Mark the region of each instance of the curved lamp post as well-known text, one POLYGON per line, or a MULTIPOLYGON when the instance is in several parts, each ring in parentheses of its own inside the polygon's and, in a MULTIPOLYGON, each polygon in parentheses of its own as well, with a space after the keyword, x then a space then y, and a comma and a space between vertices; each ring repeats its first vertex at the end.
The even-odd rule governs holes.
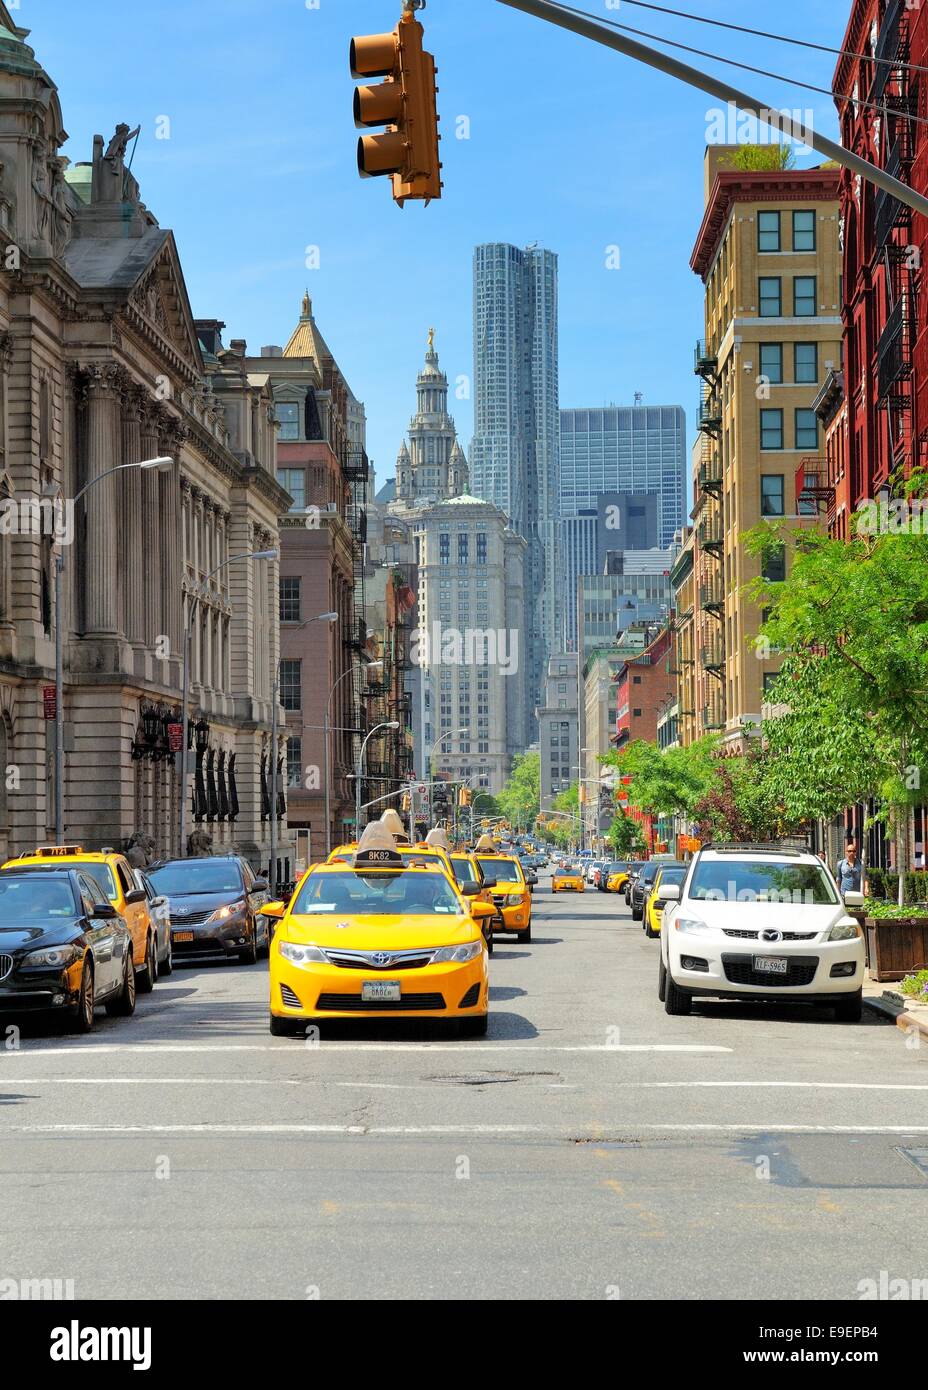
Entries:
MULTIPOLYGON (((343 674, 337 678, 330 691, 326 706, 323 729, 324 733, 324 806, 326 859, 331 851, 331 801, 330 778, 330 751, 329 746, 331 727, 331 715, 332 701, 342 682, 355 673, 353 662, 343 674)), ((365 664, 365 669, 369 672, 384 666, 383 660, 376 660, 365 664)))
POLYGON ((397 730, 400 726, 398 721, 380 722, 372 728, 362 741, 356 772, 356 786, 355 790, 356 804, 355 827, 356 839, 360 838, 361 829, 360 825, 362 794, 363 770, 367 744, 372 737, 381 730, 388 729, 397 730))
MULTIPOLYGON (((55 814, 56 842, 60 847, 64 842, 63 808, 64 750, 62 596, 64 565, 64 554, 59 541, 56 549, 55 562, 55 679, 56 701, 55 724, 55 814)), ((129 469, 162 472, 173 468, 174 458, 169 456, 161 456, 151 459, 117 465, 97 475, 91 479, 78 491, 73 500, 74 507, 98 483, 119 472, 129 469)))

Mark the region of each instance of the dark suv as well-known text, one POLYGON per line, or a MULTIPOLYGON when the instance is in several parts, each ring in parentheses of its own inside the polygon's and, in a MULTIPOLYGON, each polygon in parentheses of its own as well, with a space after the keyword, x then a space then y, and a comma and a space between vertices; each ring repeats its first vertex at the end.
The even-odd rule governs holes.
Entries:
POLYGON ((148 876, 157 891, 168 899, 172 926, 172 947, 175 962, 187 957, 237 957, 242 963, 252 964, 269 951, 269 920, 260 913, 269 898, 267 879, 256 877, 247 861, 237 855, 186 858, 161 862, 148 870, 148 876))
POLYGON ((633 920, 638 921, 642 920, 645 901, 649 894, 657 871, 661 866, 662 861, 648 860, 643 863, 635 876, 630 882, 630 904, 633 920))

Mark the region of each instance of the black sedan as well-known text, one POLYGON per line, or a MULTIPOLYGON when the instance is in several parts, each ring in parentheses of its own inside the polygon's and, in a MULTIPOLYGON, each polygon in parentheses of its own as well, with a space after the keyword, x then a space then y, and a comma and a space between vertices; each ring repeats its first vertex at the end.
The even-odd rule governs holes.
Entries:
POLYGON ((79 870, 17 873, 15 869, 0 873, 0 1015, 49 1012, 70 1016, 73 1032, 88 1033, 94 1028, 96 1006, 103 1004, 112 1016, 130 1016, 135 1012, 136 986, 131 937, 127 923, 109 902, 100 902, 100 888, 89 875, 79 870))

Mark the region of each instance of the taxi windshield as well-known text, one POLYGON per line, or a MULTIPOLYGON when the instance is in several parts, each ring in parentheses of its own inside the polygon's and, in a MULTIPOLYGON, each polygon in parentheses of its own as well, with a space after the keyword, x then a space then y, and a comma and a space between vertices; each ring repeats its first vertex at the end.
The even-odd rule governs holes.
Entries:
MULTIPOLYGON (((119 892, 113 872, 109 865, 103 862, 82 860, 71 858, 65 860, 63 857, 55 862, 59 868, 75 869, 85 871, 97 884, 106 898, 111 903, 117 903, 119 899, 119 892)), ((24 865, 23 869, 41 872, 48 872, 52 865, 33 865, 35 866, 24 865)))
POLYGON ((498 882, 504 881, 522 882, 522 875, 520 867, 515 861, 503 859, 486 859, 478 856, 478 862, 485 875, 491 878, 495 878, 498 882))
POLYGON ((405 862, 421 864, 437 864, 444 868, 447 862, 444 856, 433 851, 410 850, 403 848, 400 853, 405 862))
POLYGON ((291 915, 330 913, 352 915, 403 914, 427 914, 460 915, 464 910, 448 879, 440 874, 377 870, 366 872, 360 871, 310 874, 291 909, 291 915))
POLYGON ((473 864, 470 860, 461 858, 452 858, 451 862, 455 877, 458 883, 463 884, 471 884, 478 882, 476 870, 473 864))

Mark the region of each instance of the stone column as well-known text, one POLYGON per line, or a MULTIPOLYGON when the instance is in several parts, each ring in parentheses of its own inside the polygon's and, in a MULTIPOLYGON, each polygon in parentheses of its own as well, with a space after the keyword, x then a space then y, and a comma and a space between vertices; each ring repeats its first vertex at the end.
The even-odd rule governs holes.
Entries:
MULTIPOLYGON (((123 521, 121 528, 125 544, 124 590, 125 596, 125 632, 130 641, 139 646, 146 641, 144 618, 144 575, 146 547, 142 497, 143 480, 140 472, 134 469, 126 469, 121 476, 121 497, 123 521)), ((140 462, 143 457, 141 427, 143 410, 149 398, 147 390, 141 386, 131 384, 126 395, 123 408, 124 463, 140 462)))
MULTIPOLYGON (((85 620, 87 634, 115 636, 118 630, 117 548, 115 542, 117 531, 116 484, 114 476, 93 487, 85 501, 87 520, 87 537, 83 568, 85 591, 85 620)), ((86 456, 86 478, 89 483, 117 463, 121 443, 117 412, 119 384, 119 369, 115 363, 92 364, 85 372, 87 395, 86 456)))
POLYGON ((180 655, 183 637, 182 602, 183 561, 181 556, 182 522, 180 487, 180 453, 188 432, 177 422, 171 421, 164 436, 165 451, 175 460, 173 470, 158 477, 161 516, 164 530, 163 558, 163 592, 164 632, 169 638, 172 655, 180 655))
MULTIPOLYGON (((158 637, 165 633, 161 600, 162 546, 159 480, 157 473, 145 470, 141 475, 141 514, 145 543, 141 561, 143 573, 142 588, 142 640, 148 647, 153 647, 158 637)), ((143 407, 141 423, 141 450, 143 460, 157 457, 160 452, 160 435, 165 415, 164 408, 149 398, 143 407)))

